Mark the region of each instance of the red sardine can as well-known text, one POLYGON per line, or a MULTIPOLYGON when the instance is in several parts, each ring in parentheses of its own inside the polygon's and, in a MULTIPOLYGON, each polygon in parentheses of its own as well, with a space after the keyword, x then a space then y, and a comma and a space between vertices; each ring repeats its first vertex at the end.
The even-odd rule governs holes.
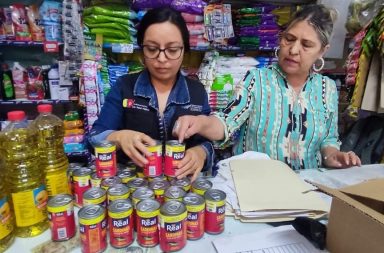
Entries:
POLYGON ((95 146, 96 166, 96 173, 99 178, 105 178, 112 177, 116 176, 117 172, 116 150, 116 146, 114 143, 105 140, 100 142, 95 146))
POLYGON ((137 234, 137 242, 140 246, 145 247, 152 247, 156 246, 159 242, 158 216, 160 211, 160 203, 153 199, 146 199, 139 202, 136 207, 137 234))
POLYGON ((78 213, 79 221, 79 225, 81 245, 81 249, 82 253, 97 253, 101 252, 105 250, 107 246, 107 228, 106 211, 104 207, 97 205, 92 204, 81 208, 78 213))
POLYGON ((166 142, 166 144, 165 151, 166 149, 165 159, 164 174, 169 177, 175 177, 175 172, 178 167, 178 165, 179 161, 183 159, 185 154, 185 144, 181 143, 180 143, 176 140, 171 140, 166 142))
POLYGON ((162 204, 164 201, 164 195, 165 191, 170 185, 170 184, 167 180, 163 179, 156 179, 158 180, 154 180, 149 184, 149 188, 153 190, 155 195, 155 199, 159 201, 162 204))
POLYGON ((187 210, 185 206, 182 202, 175 200, 170 200, 165 202, 160 209, 159 223, 160 225, 160 247, 163 252, 169 252, 178 251, 185 247, 187 239, 187 228, 186 224, 187 216, 187 210))
POLYGON ((91 174, 92 173, 91 169, 84 167, 78 169, 73 172, 73 187, 75 199, 75 205, 79 207, 83 207, 83 196, 86 191, 90 188, 91 188, 90 182, 91 174))
POLYGON ((146 163, 143 169, 143 173, 145 177, 157 177, 163 174, 162 163, 162 158, 163 160, 162 153, 162 145, 160 141, 156 141, 156 144, 153 146, 147 146, 147 150, 152 154, 149 156, 145 156, 148 161, 147 165, 146 163))
POLYGON ((50 223, 52 241, 63 241, 68 240, 74 236, 76 231, 73 202, 72 196, 68 194, 60 194, 52 197, 48 202, 47 206, 48 216, 50 223))
POLYGON ((225 211, 226 195, 223 191, 216 189, 210 189, 205 192, 204 196, 206 204, 205 219, 205 232, 212 234, 219 234, 224 231, 225 217, 225 211))
POLYGON ((129 245, 133 242, 133 221, 132 217, 133 207, 130 201, 126 199, 119 199, 111 202, 108 208, 108 213, 109 235, 111 247, 112 246, 116 248, 121 248, 125 247, 129 245))
POLYGON ((205 219, 205 200, 202 196, 195 193, 189 193, 183 198, 183 202, 186 206, 187 210, 187 220, 186 224, 187 228, 187 240, 195 240, 199 239, 204 235, 205 219))

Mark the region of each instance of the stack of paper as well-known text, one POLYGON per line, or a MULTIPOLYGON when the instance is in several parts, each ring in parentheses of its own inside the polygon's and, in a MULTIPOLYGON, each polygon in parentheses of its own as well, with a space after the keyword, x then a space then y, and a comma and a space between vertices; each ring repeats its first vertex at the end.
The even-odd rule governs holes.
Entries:
POLYGON ((239 204, 237 207, 233 206, 235 217, 245 222, 274 222, 292 220, 299 216, 305 216, 313 218, 318 218, 325 215, 329 210, 329 206, 322 200, 317 192, 311 191, 313 188, 301 180, 295 172, 283 162, 272 160, 233 160, 229 162, 233 178, 239 204))

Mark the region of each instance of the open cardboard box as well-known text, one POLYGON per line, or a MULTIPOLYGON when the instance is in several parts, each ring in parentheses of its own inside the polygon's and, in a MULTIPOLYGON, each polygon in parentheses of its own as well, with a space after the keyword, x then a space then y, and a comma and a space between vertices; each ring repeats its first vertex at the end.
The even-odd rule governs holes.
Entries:
POLYGON ((375 179, 341 189, 334 189, 318 184, 313 184, 323 191, 333 197, 327 229, 327 249, 332 253, 384 253, 384 179, 375 179))

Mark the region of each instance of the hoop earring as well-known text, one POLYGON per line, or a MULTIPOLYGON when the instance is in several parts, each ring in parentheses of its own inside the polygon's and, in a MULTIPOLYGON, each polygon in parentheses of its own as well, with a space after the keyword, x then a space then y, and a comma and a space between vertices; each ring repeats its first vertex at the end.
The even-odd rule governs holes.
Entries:
POLYGON ((315 72, 320 72, 323 68, 325 63, 323 58, 321 57, 322 58, 317 59, 321 61, 321 64, 319 68, 317 68, 315 62, 312 67, 315 72))
POLYGON ((277 59, 278 57, 278 52, 280 48, 281 47, 277 46, 274 51, 274 54, 277 59))

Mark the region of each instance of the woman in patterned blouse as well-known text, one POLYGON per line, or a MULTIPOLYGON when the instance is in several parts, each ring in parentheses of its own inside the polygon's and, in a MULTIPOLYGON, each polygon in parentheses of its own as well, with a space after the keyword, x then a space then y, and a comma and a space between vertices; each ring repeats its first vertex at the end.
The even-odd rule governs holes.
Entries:
POLYGON ((234 142, 234 154, 239 154, 250 150, 266 153, 273 159, 282 161, 289 165, 294 170, 320 167, 343 168, 361 164, 359 157, 352 152, 341 152, 338 137, 338 102, 335 82, 317 72, 325 65, 322 57, 329 47, 329 41, 333 27, 333 13, 322 5, 310 5, 296 13, 293 19, 282 34, 279 49, 275 52, 279 63, 265 68, 249 70, 243 79, 236 87, 236 97, 223 112, 216 113, 209 116, 186 116, 179 118, 173 133, 182 141, 196 133, 215 141, 221 146, 234 142))

